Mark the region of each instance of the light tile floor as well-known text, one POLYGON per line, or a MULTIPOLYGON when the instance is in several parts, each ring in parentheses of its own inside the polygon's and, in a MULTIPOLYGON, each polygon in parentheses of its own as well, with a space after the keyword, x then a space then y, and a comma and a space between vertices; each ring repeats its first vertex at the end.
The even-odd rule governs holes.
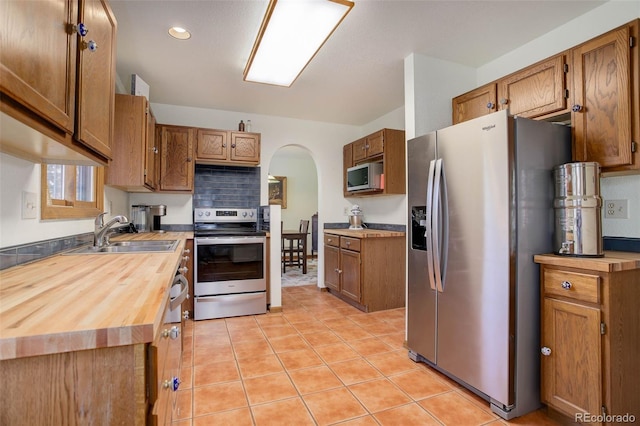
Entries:
POLYGON ((313 285, 282 288, 282 312, 205 321, 188 321, 184 333, 185 344, 181 375, 182 383, 178 394, 173 426, 224 425, 395 425, 554 425, 558 424, 539 411, 507 422, 492 413, 487 403, 441 374, 422 363, 414 363, 407 356, 407 350, 403 347, 405 308, 365 314, 313 285))

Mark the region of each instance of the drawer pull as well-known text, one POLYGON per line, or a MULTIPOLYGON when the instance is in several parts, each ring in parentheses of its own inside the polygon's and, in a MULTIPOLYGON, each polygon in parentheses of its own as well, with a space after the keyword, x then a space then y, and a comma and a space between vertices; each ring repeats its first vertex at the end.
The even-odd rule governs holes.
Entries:
POLYGON ((567 281, 563 281, 561 285, 563 289, 568 290, 570 290, 572 288, 572 284, 571 283, 567 281))
POLYGON ((180 334, 180 330, 177 326, 173 326, 170 330, 169 333, 169 337, 173 340, 177 339, 180 334))
POLYGON ((541 353, 545 356, 549 356, 551 353, 551 349, 547 347, 542 347, 541 349, 541 353))

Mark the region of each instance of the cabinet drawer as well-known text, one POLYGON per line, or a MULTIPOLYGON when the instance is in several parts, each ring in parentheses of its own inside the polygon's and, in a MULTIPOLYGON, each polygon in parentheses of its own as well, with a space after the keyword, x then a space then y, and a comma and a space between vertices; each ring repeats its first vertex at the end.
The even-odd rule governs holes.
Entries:
POLYGON ((324 237, 324 244, 330 246, 336 247, 340 247, 340 237, 336 235, 330 234, 325 234, 324 237))
POLYGON ((360 250, 360 246, 361 244, 360 239, 356 238, 346 237, 341 237, 340 242, 340 246, 341 248, 359 252, 360 250))
POLYGON ((544 292, 547 296, 553 295, 571 298, 587 302, 595 303, 599 303, 600 299, 600 277, 596 275, 592 275, 556 270, 551 270, 545 269, 544 274, 544 292))

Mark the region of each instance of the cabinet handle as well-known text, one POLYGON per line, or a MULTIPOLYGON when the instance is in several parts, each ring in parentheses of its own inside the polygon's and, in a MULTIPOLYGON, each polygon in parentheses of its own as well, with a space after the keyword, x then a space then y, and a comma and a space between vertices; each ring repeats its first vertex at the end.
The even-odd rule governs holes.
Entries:
POLYGON ((184 266, 186 267, 179 268, 178 270, 182 275, 186 275, 187 271, 188 271, 188 267, 184 266))
POLYGON ((332 242, 333 240, 330 238, 327 239, 328 242, 332 242))
POLYGON ((185 160, 188 162, 192 162, 192 158, 190 157, 189 157, 185 160))
POLYGON ((176 326, 174 326, 170 329, 169 334, 171 339, 174 340, 178 338, 180 334, 180 329, 176 326))
POLYGON ((186 310, 182 312, 184 313, 182 314, 184 319, 188 320, 190 316, 189 312, 190 311, 186 310))
POLYGON ((339 269, 336 270, 338 274, 341 274, 343 271, 339 269))
POLYGON ((234 144, 231 145, 232 148, 235 148, 236 146, 235 142, 234 144))
POLYGON ((177 391, 181 382, 178 377, 174 377, 170 380, 167 380, 163 381, 162 387, 165 389, 169 390, 170 389, 174 391, 174 392, 177 391))
POLYGON ((541 349, 541 353, 545 356, 549 356, 551 353, 551 349, 547 347, 542 347, 541 349))
POLYGON ((348 246, 350 246, 350 241, 346 241, 345 244, 348 246))
POLYGON ((91 40, 88 42, 82 41, 81 43, 81 47, 83 50, 87 49, 91 52, 93 52, 97 51, 98 47, 97 43, 93 40, 91 40))
POLYGON ((223 143, 222 146, 223 148, 226 147, 226 143, 223 143))
POLYGON ((168 338, 170 335, 170 331, 167 329, 166 329, 162 331, 161 336, 164 338, 168 338))
POLYGON ((493 109, 495 106, 495 104, 491 102, 488 102, 487 105, 487 109, 493 109))
POLYGON ((183 258, 182 258, 184 262, 188 262, 190 258, 189 256, 183 256, 183 258))
POLYGON ((72 25, 71 28, 72 32, 75 32, 82 37, 86 36, 88 33, 88 29, 84 23, 79 23, 76 25, 72 25))
POLYGON ((184 249, 183 253, 186 254, 188 254, 192 251, 189 249, 184 249))
POLYGON ((563 281, 561 284, 562 288, 566 290, 570 290, 572 288, 572 284, 571 283, 567 281, 563 281))
POLYGON ((582 106, 578 104, 576 104, 572 106, 572 111, 574 112, 578 112, 582 111, 582 106))
POLYGON ((508 99, 504 98, 501 98, 500 100, 500 104, 505 105, 508 103, 508 99))

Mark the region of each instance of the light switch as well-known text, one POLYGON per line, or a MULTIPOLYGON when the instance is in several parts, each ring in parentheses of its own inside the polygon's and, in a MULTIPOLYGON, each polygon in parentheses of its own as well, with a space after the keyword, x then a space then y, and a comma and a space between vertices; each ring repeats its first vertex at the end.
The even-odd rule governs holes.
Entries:
POLYGON ((37 194, 32 192, 22 191, 22 219, 37 219, 37 194))

